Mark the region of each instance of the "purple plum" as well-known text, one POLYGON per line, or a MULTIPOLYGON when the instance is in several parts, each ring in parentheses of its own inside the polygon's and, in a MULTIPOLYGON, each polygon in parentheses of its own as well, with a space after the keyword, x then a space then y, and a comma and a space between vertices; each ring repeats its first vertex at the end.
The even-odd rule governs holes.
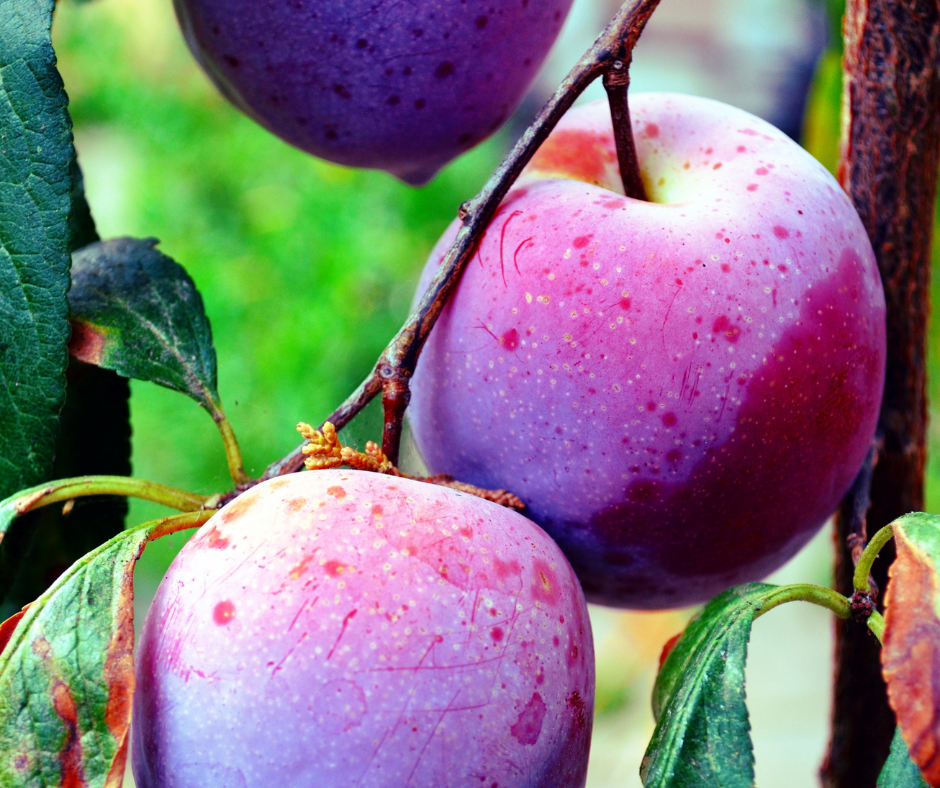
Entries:
MULTIPOLYGON (((623 197, 608 107, 602 102, 576 109, 563 119, 505 200, 426 344, 413 380, 410 419, 419 448, 430 469, 483 487, 509 489, 527 502, 529 515, 556 539, 575 568, 589 601, 632 608, 670 608, 700 603, 729 586, 761 578, 785 562, 822 526, 851 484, 865 457, 877 422, 885 371, 885 300, 872 248, 848 197, 825 169, 783 133, 741 110, 704 99, 666 94, 632 96, 633 129, 649 203, 623 197)), ((457 231, 452 225, 432 254, 420 286, 425 287, 457 231)))
POLYGON ((585 784, 594 694, 593 645, 585 601, 573 571, 556 544, 529 520, 488 501, 431 484, 360 471, 322 470, 270 480, 243 494, 213 517, 181 551, 162 582, 143 627, 137 653, 132 738, 133 769, 138 788, 406 788, 493 788, 581 788, 585 784))
POLYGON ((495 132, 518 105, 557 36, 572 0, 437 0, 433 3, 391 2, 380 0, 294 0, 276 3, 253 0, 173 0, 180 23, 191 50, 215 84, 239 108, 286 141, 317 156, 348 166, 380 168, 414 185, 426 182, 446 163, 495 132))

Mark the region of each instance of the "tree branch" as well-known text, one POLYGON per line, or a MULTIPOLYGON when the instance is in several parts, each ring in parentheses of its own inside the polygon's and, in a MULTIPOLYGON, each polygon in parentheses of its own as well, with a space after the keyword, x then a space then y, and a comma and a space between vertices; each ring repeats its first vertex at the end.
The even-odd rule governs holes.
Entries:
MULTIPOLYGON (((463 223, 455 240, 419 304, 382 354, 366 379, 346 401, 325 420, 342 429, 376 394, 393 386, 406 391, 424 343, 502 200, 543 141, 581 93, 596 79, 619 63, 622 69, 630 60, 633 48, 659 0, 628 0, 591 47, 574 67, 478 195, 461 206, 458 214, 463 223)), ((268 467, 261 479, 265 479, 299 470, 303 465, 302 444, 281 460, 268 467)), ((395 429, 386 419, 386 435, 395 429)), ((391 442, 383 434, 383 446, 391 442)))

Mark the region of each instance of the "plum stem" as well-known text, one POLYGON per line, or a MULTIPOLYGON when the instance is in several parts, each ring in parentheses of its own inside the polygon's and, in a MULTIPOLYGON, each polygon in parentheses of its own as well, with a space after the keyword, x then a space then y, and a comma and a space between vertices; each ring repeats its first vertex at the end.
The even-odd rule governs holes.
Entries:
POLYGON ((642 201, 648 201, 647 194, 642 180, 629 111, 628 90, 630 82, 629 69, 630 62, 615 60, 611 69, 604 73, 603 80, 609 103, 620 172, 625 196, 642 201))
MULTIPOLYGON (((434 278, 413 312, 383 352, 364 382, 326 419, 340 429, 350 422, 379 392, 388 391, 393 381, 406 391, 422 349, 435 323, 504 197, 541 144, 581 93, 597 78, 614 69, 615 62, 629 63, 634 46, 660 0, 627 0, 592 46, 579 60, 479 193, 460 207, 458 214, 462 224, 451 247, 444 257, 434 278)), ((262 480, 297 471, 304 465, 303 443, 285 457, 269 466, 263 475, 262 480)), ((383 445, 391 446, 400 439, 401 415, 392 414, 392 419, 386 418, 383 445)), ((393 391, 393 405, 397 410, 399 393, 393 391)))

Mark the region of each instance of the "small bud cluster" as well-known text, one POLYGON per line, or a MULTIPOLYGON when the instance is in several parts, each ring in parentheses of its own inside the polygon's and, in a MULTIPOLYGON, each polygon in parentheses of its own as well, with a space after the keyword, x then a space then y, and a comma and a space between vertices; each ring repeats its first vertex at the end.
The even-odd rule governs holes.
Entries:
POLYGON ((487 490, 455 480, 451 475, 439 474, 429 477, 416 477, 405 474, 395 467, 378 445, 371 441, 367 442, 365 452, 360 452, 341 443, 334 425, 327 421, 320 431, 306 423, 302 422, 297 425, 298 432, 309 442, 302 447, 305 458, 305 467, 309 470, 320 470, 347 466, 358 470, 381 473, 447 487, 485 499, 506 507, 521 510, 525 508, 525 504, 516 496, 505 490, 487 490))

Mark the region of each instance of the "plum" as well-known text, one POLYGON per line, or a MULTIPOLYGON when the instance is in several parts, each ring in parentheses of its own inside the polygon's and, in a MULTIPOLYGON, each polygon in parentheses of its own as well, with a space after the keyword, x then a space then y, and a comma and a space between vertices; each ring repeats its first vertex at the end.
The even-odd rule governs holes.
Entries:
POLYGON ((518 105, 561 28, 572 0, 439 0, 433 3, 394 3, 377 0, 304 0, 276 3, 253 0, 174 0, 181 27, 193 53, 215 84, 238 107, 286 141, 317 156, 348 166, 380 168, 411 184, 425 183, 446 163, 495 132, 518 105))
MULTIPOLYGON (((634 136, 649 203, 623 197, 608 107, 602 102, 571 111, 547 139, 497 214, 427 342, 413 378, 410 417, 420 452, 433 473, 446 473, 482 487, 509 489, 527 502, 529 515, 557 540, 576 570, 589 601, 636 608, 678 607, 700 602, 733 584, 762 578, 793 555, 833 512, 866 457, 879 412, 886 357, 884 294, 870 242, 847 196, 825 169, 780 131, 741 110, 704 99, 668 94, 637 94, 631 100, 634 136)), ((457 231, 453 225, 432 253, 418 292, 423 290, 457 231)))
POLYGON ((566 788, 584 785, 592 722, 594 671, 590 625, 583 596, 569 564, 552 540, 526 518, 482 499, 430 484, 358 471, 324 470, 283 477, 260 484, 220 510, 179 553, 161 584, 143 627, 137 653, 132 739, 133 767, 138 788, 293 788, 441 786, 566 788))

